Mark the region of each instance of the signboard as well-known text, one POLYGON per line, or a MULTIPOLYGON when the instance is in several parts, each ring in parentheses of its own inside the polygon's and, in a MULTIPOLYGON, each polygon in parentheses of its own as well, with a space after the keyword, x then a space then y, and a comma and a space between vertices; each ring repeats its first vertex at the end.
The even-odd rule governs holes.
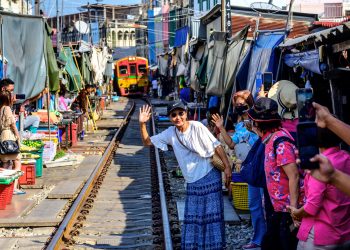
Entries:
POLYGON ((231 37, 232 33, 232 28, 231 11, 231 7, 230 0, 226 0, 225 10, 226 16, 225 15, 226 21, 226 32, 228 33, 228 37, 231 37))

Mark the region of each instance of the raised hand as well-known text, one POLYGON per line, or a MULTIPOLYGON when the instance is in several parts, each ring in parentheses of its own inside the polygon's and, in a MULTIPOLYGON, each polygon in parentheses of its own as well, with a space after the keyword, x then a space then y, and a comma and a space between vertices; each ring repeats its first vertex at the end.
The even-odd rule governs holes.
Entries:
POLYGON ((223 117, 218 114, 213 114, 212 117, 212 119, 216 127, 220 129, 221 128, 223 128, 224 120, 223 122, 223 117))
POLYGON ((145 123, 150 119, 151 115, 151 107, 148 105, 143 105, 141 109, 140 107, 139 120, 140 123, 145 123))

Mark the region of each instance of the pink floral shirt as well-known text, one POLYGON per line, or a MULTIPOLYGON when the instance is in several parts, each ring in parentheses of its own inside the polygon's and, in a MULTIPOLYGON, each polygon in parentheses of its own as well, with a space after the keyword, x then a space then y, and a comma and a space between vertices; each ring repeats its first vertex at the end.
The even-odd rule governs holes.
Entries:
MULTIPOLYGON (((267 143, 265 147, 265 171, 267 187, 273 207, 275 212, 287 212, 286 206, 290 204, 289 179, 282 167, 288 164, 295 163, 296 161, 295 153, 294 152, 296 148, 292 143, 285 141, 281 142, 278 146, 276 150, 276 155, 274 149, 273 144, 276 139, 280 137, 290 137, 292 140, 292 137, 287 130, 281 129, 273 134, 267 143)), ((299 204, 303 205, 303 184, 301 180, 299 199, 299 204)))
MULTIPOLYGON (((314 245, 319 245, 323 246, 328 245, 337 245, 345 242, 350 241, 350 197, 345 194, 332 185, 321 182, 307 174, 305 178, 305 185, 306 203, 304 206, 304 210, 311 216, 303 217, 301 225, 297 237, 302 241, 306 241, 310 231, 314 227, 314 245)), ((338 148, 333 147, 326 150, 323 153, 330 161, 335 168, 350 175, 350 154, 338 148)))

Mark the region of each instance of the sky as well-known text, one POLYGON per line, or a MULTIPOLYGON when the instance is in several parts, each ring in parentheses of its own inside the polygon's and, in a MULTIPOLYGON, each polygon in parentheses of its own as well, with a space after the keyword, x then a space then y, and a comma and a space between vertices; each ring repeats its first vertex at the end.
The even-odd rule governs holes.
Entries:
MULTIPOLYGON (((61 10, 62 1, 63 1, 64 9, 64 14, 74 13, 78 13, 79 11, 77 8, 82 5, 86 5, 88 1, 86 0, 58 0, 59 10, 61 10)), ((107 4, 121 5, 136 4, 141 3, 141 0, 98 0, 98 2, 95 0, 90 0, 90 4, 94 3, 107 4)), ((56 15, 56 0, 41 0, 41 4, 42 2, 44 6, 44 13, 48 16, 52 16, 56 15)), ((269 2, 266 0, 231 0, 231 4, 233 5, 246 6, 250 6, 251 3, 256 2, 269 2)), ((278 6, 280 7, 285 6, 288 1, 289 3, 289 0, 274 0, 273 3, 278 6)), ((196 1, 198 0, 193 0, 196 1)))
MULTIPOLYGON (((141 0, 102 0, 104 1, 99 0, 98 3, 96 0, 86 1, 88 0, 58 0, 59 10, 60 11, 61 10, 62 2, 63 1, 63 5, 64 13, 62 14, 77 13, 80 11, 77 8, 80 6, 85 5, 89 2, 91 4, 99 3, 100 4, 106 4, 123 5, 136 4, 141 3, 141 0)), ((55 16, 56 14, 56 0, 41 0, 41 1, 44 5, 43 9, 45 14, 48 16, 55 16)))

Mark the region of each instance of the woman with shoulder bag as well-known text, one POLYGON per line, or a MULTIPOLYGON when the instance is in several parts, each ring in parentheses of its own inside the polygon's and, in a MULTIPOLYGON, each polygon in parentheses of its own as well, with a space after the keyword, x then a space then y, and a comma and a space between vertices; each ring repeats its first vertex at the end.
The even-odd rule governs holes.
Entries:
MULTIPOLYGON (((18 146, 20 145, 19 140, 19 134, 18 130, 16 126, 16 121, 11 109, 12 104, 14 100, 11 93, 6 90, 2 90, 4 91, 0 91, 0 141, 1 143, 5 141, 11 141, 16 142, 18 146)), ((11 160, 13 163, 14 169, 20 171, 21 169, 21 160, 20 153, 14 153, 12 154, 0 154, 0 159, 3 165, 2 168, 9 168, 11 160)), ((14 194, 25 194, 25 192, 19 189, 18 180, 15 180, 14 194)))
POLYGON ((158 148, 164 151, 168 151, 168 145, 171 145, 186 182, 186 199, 181 241, 182 249, 205 249, 220 250, 225 248, 225 235, 221 172, 211 164, 211 157, 216 153, 221 159, 225 167, 224 171, 227 183, 229 183, 231 176, 231 169, 226 155, 219 142, 204 125, 196 121, 188 121, 186 107, 182 102, 177 102, 169 105, 167 110, 170 120, 174 126, 172 126, 158 134, 150 137, 147 131, 146 122, 150 119, 151 113, 151 107, 145 106, 140 110, 139 119, 141 130, 141 137, 144 145, 149 146, 153 145, 158 148))
MULTIPOLYGON (((231 149, 235 149, 236 157, 242 161, 244 161, 251 148, 258 139, 258 135, 251 131, 247 127, 247 123, 243 122, 248 120, 248 115, 246 112, 254 105, 254 101, 250 91, 246 90, 242 90, 235 93, 232 100, 233 104, 238 115, 238 122, 235 126, 235 131, 232 137, 228 135, 223 125, 223 117, 218 115, 213 115, 213 120, 216 126, 219 130, 225 142, 231 149)), ((248 195, 249 205, 254 233, 250 243, 242 247, 244 249, 253 249, 261 246, 262 240, 266 230, 266 225, 262 203, 263 189, 248 184, 248 195)))

